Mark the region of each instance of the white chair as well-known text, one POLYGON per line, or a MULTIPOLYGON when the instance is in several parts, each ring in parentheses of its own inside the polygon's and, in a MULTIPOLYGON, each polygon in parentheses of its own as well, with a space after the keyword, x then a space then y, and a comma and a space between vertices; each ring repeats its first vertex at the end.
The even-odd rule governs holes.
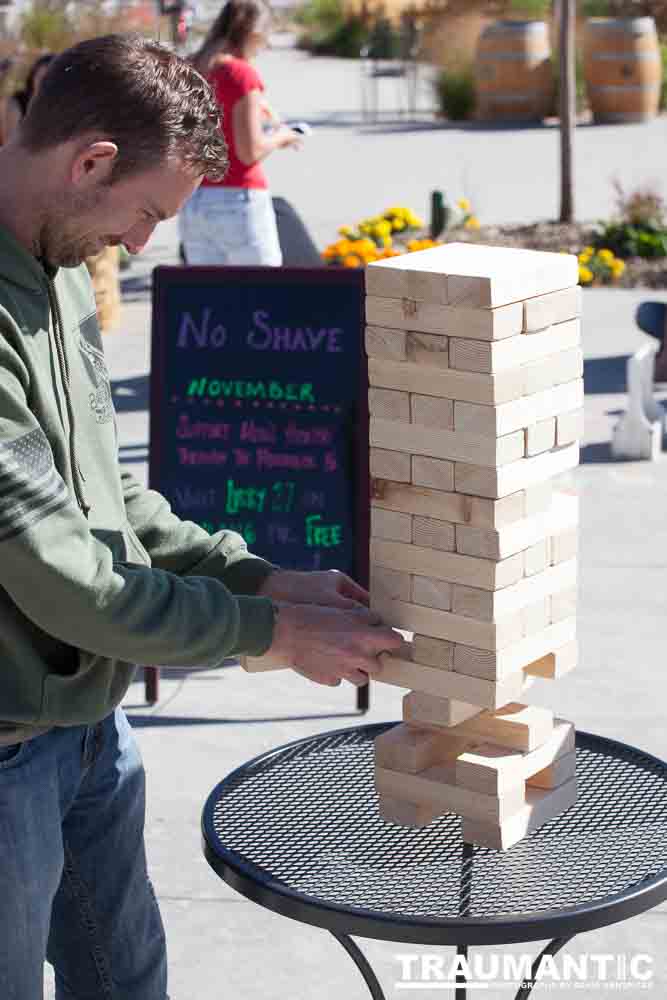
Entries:
POLYGON ((665 427, 665 412, 653 395, 655 357, 660 344, 649 342, 628 359, 627 370, 628 408, 614 428, 611 443, 611 453, 615 458, 632 459, 657 460, 661 455, 663 434, 665 427))

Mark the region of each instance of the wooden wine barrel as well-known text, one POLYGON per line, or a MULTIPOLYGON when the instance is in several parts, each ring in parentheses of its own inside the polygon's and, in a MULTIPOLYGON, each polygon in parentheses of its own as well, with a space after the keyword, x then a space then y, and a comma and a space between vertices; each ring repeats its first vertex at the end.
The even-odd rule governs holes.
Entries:
POLYGON ((652 17, 631 18, 591 18, 585 23, 584 70, 588 93, 594 120, 598 122, 641 122, 655 117, 659 109, 662 75, 662 63, 655 22, 652 17))
POLYGON ((486 120, 541 120, 550 113, 553 107, 554 83, 549 36, 546 23, 541 21, 521 21, 501 20, 490 25, 480 34, 475 57, 475 78, 477 98, 477 117, 486 120))
POLYGON ((86 264, 90 273, 96 300, 98 320, 100 329, 104 332, 112 329, 119 325, 121 303, 119 273, 119 252, 117 246, 111 246, 104 249, 101 253, 86 259, 86 264))

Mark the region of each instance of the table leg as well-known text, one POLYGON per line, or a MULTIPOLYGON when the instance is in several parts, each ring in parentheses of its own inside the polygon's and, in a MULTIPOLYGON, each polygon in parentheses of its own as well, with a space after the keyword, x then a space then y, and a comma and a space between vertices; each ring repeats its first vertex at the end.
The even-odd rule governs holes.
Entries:
MULTIPOLYGON (((462 971, 458 970, 456 976, 455 1000, 466 1000, 467 994, 467 983, 465 975, 462 971)), ((468 946, 464 945, 458 945, 456 954, 458 959, 459 956, 463 958, 467 961, 468 957, 468 946)))
POLYGON ((573 936, 556 938, 548 945, 543 950, 533 964, 531 971, 531 977, 517 992, 515 1000, 525 1000, 529 997, 536 982, 538 973, 543 959, 547 956, 555 956, 568 942, 572 940, 573 936))
MULTIPOLYGON (((460 885, 459 908, 459 916, 469 915, 472 889, 472 874, 474 854, 474 845, 463 841, 460 885)), ((456 976, 455 1000, 466 1000, 467 992, 467 980, 462 970, 458 970, 456 976)), ((468 945, 458 945, 456 955, 468 960, 468 945)))
POLYGON ((347 952, 357 966, 362 976, 368 987, 373 1000, 386 1000, 385 996, 379 983, 367 959, 353 940, 347 934, 341 934, 331 931, 332 935, 341 945, 347 952))

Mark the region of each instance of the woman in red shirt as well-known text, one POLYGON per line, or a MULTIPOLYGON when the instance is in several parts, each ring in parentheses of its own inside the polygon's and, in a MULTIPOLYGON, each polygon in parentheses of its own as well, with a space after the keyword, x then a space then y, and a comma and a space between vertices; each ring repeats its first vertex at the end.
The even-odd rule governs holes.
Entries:
POLYGON ((268 120, 277 125, 275 117, 263 99, 264 85, 251 61, 267 44, 271 21, 270 9, 260 0, 228 0, 213 25, 200 50, 193 58, 194 65, 206 77, 213 88, 222 112, 222 126, 228 148, 229 168, 223 182, 205 181, 184 207, 180 219, 182 243, 187 264, 281 266, 282 260, 275 215, 262 163, 273 150, 299 146, 300 136, 289 128, 279 126, 266 135, 262 124, 268 120))

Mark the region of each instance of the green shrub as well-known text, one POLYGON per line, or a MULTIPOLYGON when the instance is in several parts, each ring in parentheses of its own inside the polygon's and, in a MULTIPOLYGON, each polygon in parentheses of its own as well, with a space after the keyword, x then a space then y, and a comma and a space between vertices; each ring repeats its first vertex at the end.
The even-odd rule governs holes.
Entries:
POLYGON ((454 69, 443 69, 439 74, 435 82, 437 97, 441 111, 452 121, 459 121, 469 119, 474 111, 476 99, 474 76, 470 66, 454 69))
POLYGON ((512 0, 508 8, 512 14, 518 14, 529 18, 542 19, 549 15, 551 4, 550 0, 512 0))
POLYGON ((611 12, 611 6, 609 0, 582 0, 580 7, 582 15, 586 17, 602 17, 609 16, 611 12))
POLYGON ((637 256, 647 258, 659 258, 667 256, 667 227, 666 223, 667 207, 660 193, 649 186, 626 192, 619 181, 615 180, 613 184, 616 196, 616 216, 610 222, 600 223, 593 245, 598 248, 606 247, 622 258, 637 256))

